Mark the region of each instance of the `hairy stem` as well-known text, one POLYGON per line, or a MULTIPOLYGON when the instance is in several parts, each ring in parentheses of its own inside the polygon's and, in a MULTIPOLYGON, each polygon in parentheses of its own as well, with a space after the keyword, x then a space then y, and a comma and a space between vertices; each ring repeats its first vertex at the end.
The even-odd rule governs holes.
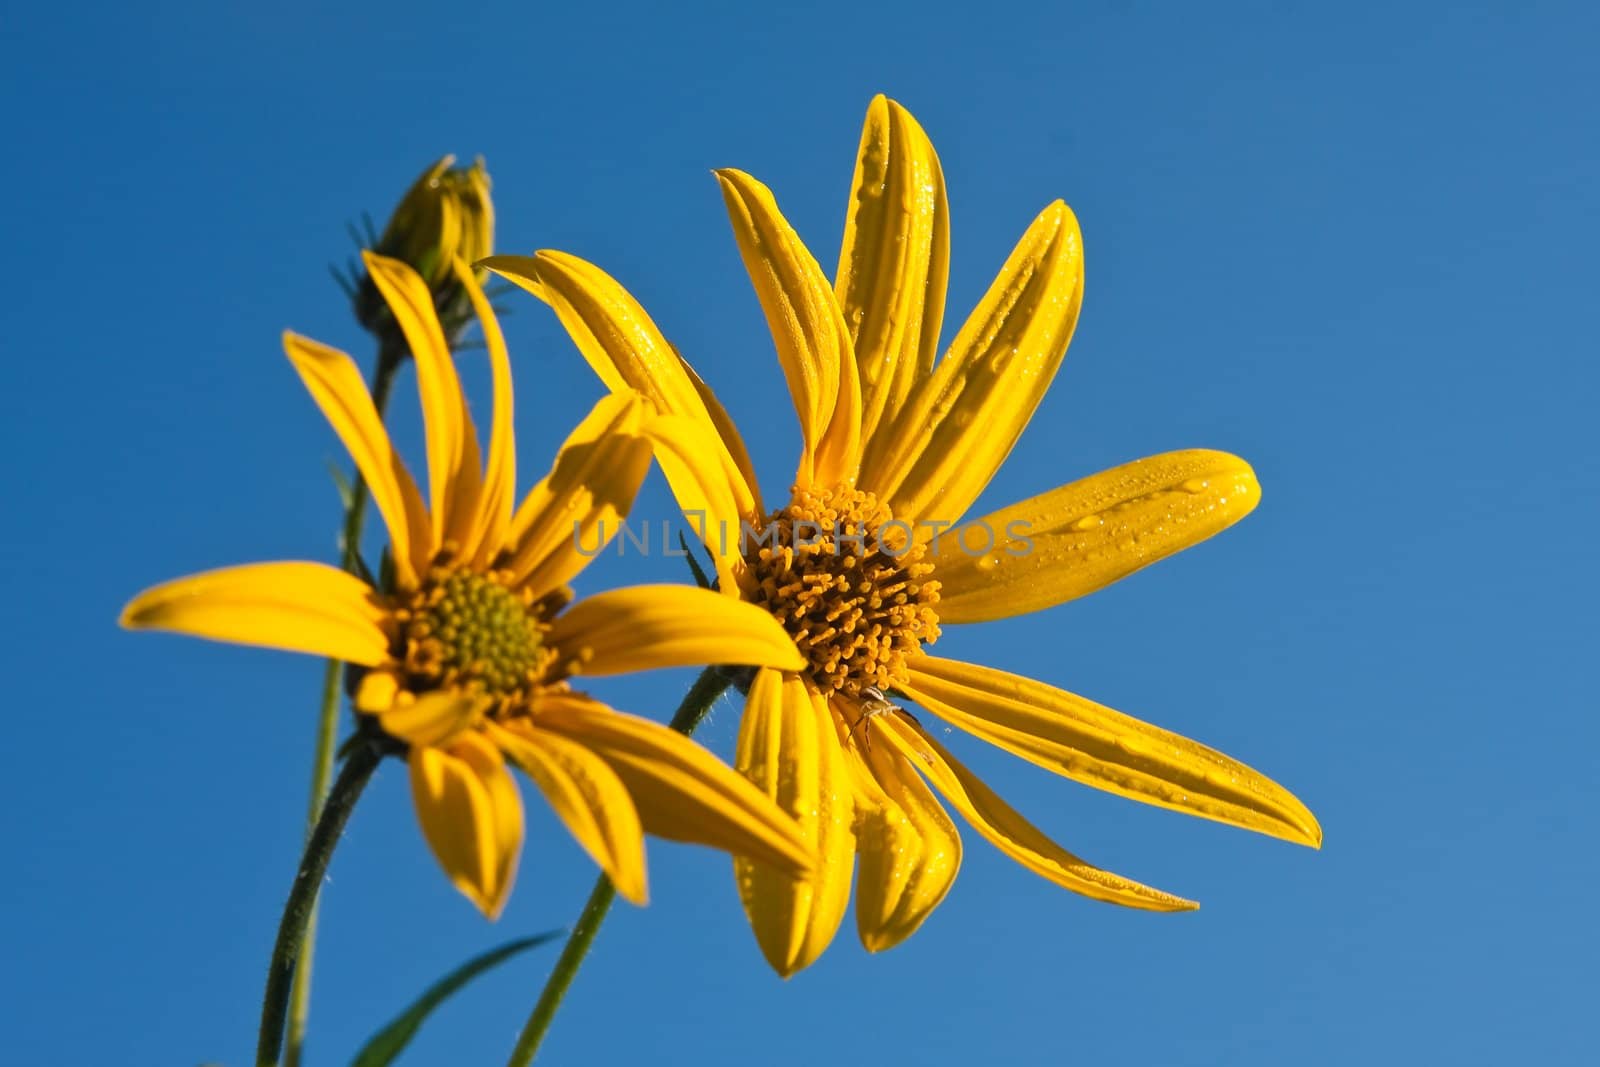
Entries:
POLYGON ((267 976, 257 1048, 256 1067, 278 1067, 296 964, 306 944, 306 938, 320 889, 334 850, 355 804, 384 755, 376 740, 368 739, 353 746, 321 808, 318 820, 308 839, 280 921, 267 976))

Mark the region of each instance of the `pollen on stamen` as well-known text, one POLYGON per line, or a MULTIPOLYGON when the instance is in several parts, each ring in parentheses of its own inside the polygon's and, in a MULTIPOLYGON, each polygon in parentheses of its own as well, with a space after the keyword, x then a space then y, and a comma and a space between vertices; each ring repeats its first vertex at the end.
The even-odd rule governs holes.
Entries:
POLYGON ((508 573, 477 570, 454 565, 446 559, 436 564, 405 606, 395 613, 401 624, 401 653, 408 691, 422 692, 440 688, 457 688, 509 699, 526 697, 544 676, 553 654, 544 644, 543 604, 535 601, 527 591, 511 588, 508 573))
POLYGON ((766 609, 781 622, 809 662, 808 674, 821 691, 859 695, 869 690, 883 691, 905 681, 905 658, 939 638, 937 611, 939 583, 930 577, 934 566, 924 560, 926 545, 904 546, 903 530, 891 527, 886 540, 880 537, 893 516, 871 493, 842 487, 797 492, 789 504, 769 517, 771 536, 746 547, 745 597, 766 609))

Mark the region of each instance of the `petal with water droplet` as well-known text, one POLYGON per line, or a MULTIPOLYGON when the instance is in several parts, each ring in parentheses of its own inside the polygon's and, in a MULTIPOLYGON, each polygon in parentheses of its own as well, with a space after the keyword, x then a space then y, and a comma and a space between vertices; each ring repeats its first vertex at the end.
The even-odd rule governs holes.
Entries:
POLYGON ((948 267, 948 209, 941 169, 933 146, 909 111, 880 94, 869 105, 858 153, 835 289, 854 343, 863 385, 863 451, 871 451, 873 432, 898 411, 916 382, 932 371, 943 315, 948 267))
POLYGON ((965 524, 992 536, 999 551, 975 556, 966 546, 983 542, 981 537, 959 528, 940 535, 932 544, 935 575, 940 583, 940 622, 979 622, 1034 612, 1091 593, 1148 565, 1209 538, 1249 514, 1260 500, 1260 489, 1250 465, 1234 455, 1208 450, 1185 450, 1144 458, 1060 487, 965 524))
POLYGON ((1058 846, 1011 807, 915 724, 898 716, 887 716, 881 735, 905 760, 914 761, 921 771, 983 836, 1018 864, 1056 884, 1090 898, 1134 908, 1157 911, 1186 911, 1199 907, 1194 902, 1157 890, 1098 868, 1058 846))
POLYGON ((862 466, 860 486, 888 502, 896 515, 909 520, 958 521, 1001 465, 1050 385, 1076 326, 1082 296, 1083 246, 1076 218, 1060 200, 1045 208, 1029 227, 987 293, 956 336, 945 359, 914 387, 892 423, 879 428, 882 443, 862 466))
POLYGON ((1320 848, 1322 829, 1307 807, 1278 783, 1215 750, 1063 690, 991 668, 920 655, 908 664, 910 679, 903 687, 907 696, 951 724, 1035 764, 1085 784, 1135 800, 1320 848))
POLYGON ((749 692, 734 766, 796 823, 807 848, 816 854, 816 870, 803 877, 747 858, 735 857, 735 871, 741 900, 765 958, 785 978, 813 963, 833 939, 848 904, 854 863, 853 804, 845 758, 831 713, 823 699, 797 675, 766 669, 758 672, 749 692))

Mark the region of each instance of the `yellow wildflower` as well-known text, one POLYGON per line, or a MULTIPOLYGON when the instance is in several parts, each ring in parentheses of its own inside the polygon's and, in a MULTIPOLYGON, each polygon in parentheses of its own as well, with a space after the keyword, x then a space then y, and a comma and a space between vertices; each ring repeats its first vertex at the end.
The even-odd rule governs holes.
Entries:
POLYGON ((390 544, 382 586, 312 561, 261 563, 193 575, 147 590, 125 607, 122 625, 335 657, 363 670, 353 704, 407 750, 415 806, 424 836, 451 881, 489 917, 498 916, 510 892, 523 837, 523 811, 507 760, 532 779, 576 838, 630 901, 647 899, 642 833, 708 844, 786 872, 805 870, 811 855, 793 821, 756 788, 680 733, 606 707, 571 687, 574 678, 689 664, 742 664, 790 671, 804 666, 789 637, 767 613, 710 592, 683 586, 647 586, 604 592, 572 604, 569 583, 628 510, 650 461, 647 404, 626 391, 601 401, 568 438, 551 471, 516 508, 511 369, 501 333, 470 269, 457 258, 453 271, 481 321, 492 367, 494 394, 486 464, 426 283, 412 268, 369 252, 364 261, 414 355, 425 423, 429 497, 426 503, 390 439, 351 358, 292 332, 284 337, 288 356, 355 461, 387 526, 390 544))
POLYGON ((712 393, 665 339, 641 306, 600 268, 560 251, 490 259, 486 265, 547 301, 610 389, 642 391, 667 415, 652 427, 657 457, 683 509, 704 514, 722 593, 764 607, 783 623, 808 661, 800 671, 760 668, 749 685, 736 766, 799 820, 820 861, 799 881, 736 860, 739 890, 766 959, 785 976, 813 962, 830 942, 845 912, 857 855, 856 921, 861 942, 874 952, 905 940, 944 898, 958 870, 962 845, 935 789, 982 835, 1029 870, 1094 899, 1163 912, 1197 905, 1099 869, 1053 843, 961 764, 898 701, 913 702, 948 723, 1056 773, 1122 796, 1315 846, 1322 832, 1308 809, 1282 787, 1217 751, 1041 682, 928 654, 943 626, 1012 617, 1078 598, 1220 531, 1255 508, 1260 491, 1250 466, 1232 455, 1195 449, 1137 460, 956 527, 1008 454, 1055 375, 1079 316, 1084 256, 1076 218, 1059 200, 1037 216, 942 360, 934 361, 945 300, 949 226, 942 174, 932 146, 909 112, 880 96, 871 103, 860 147, 837 277, 831 285, 762 184, 739 170, 717 172, 741 252, 766 314, 802 429, 803 447, 789 502, 767 511, 738 432, 712 393))

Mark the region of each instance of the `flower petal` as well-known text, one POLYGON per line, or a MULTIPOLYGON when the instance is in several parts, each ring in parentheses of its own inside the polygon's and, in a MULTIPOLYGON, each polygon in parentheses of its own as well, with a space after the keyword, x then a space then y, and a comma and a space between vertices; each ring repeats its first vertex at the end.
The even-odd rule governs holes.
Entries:
POLYGON ((395 449, 359 370, 347 354, 287 331, 283 336, 284 349, 312 396, 351 455, 389 531, 398 587, 405 589, 414 588, 434 552, 429 516, 415 482, 395 449))
MULTIPOLYGON (((376 715, 384 732, 413 746, 446 747, 480 724, 492 700, 480 694, 468 691, 441 689, 410 697, 402 692, 386 706, 370 713, 376 715)), ((373 688, 389 689, 383 681, 372 687, 365 686, 358 690, 358 707, 366 712, 374 700, 373 688)), ((369 677, 383 678, 382 674, 375 673, 369 677)))
POLYGON ((695 528, 714 558, 722 592, 736 596, 739 589, 737 575, 744 567, 740 552, 743 518, 731 493, 726 472, 718 468, 720 459, 710 434, 701 424, 682 416, 657 416, 646 423, 644 432, 654 446, 654 455, 689 523, 695 528))
POLYGON ((919 124, 903 106, 878 94, 870 104, 862 133, 835 286, 837 296, 853 341, 863 387, 863 450, 872 453, 874 431, 902 407, 915 382, 931 373, 938 344, 948 278, 948 210, 941 168, 935 151, 919 124))
POLYGON ((378 715, 393 710, 402 699, 413 699, 411 695, 403 692, 404 678, 403 664, 391 663, 384 666, 367 670, 362 675, 351 697, 352 707, 357 711, 371 715, 378 715))
POLYGON ((425 839, 452 883, 492 920, 500 916, 513 884, 523 836, 523 813, 519 794, 497 750, 476 734, 464 734, 447 750, 423 746, 413 746, 408 761, 414 802, 425 839))
POLYGON ((933 557, 940 586, 940 622, 979 622, 1034 612, 1088 594, 1222 531, 1251 512, 1260 500, 1260 488, 1248 463, 1236 456, 1208 450, 1187 450, 1141 459, 1052 490, 942 534, 933 541, 933 557))
POLYGON ((577 841, 603 869, 621 895, 634 904, 644 905, 648 898, 642 830, 637 809, 625 785, 607 763, 581 743, 522 722, 507 726, 489 723, 488 737, 534 781, 577 841))
POLYGON ((549 695, 538 701, 534 721, 537 728, 561 734, 603 759, 624 783, 635 802, 646 832, 665 838, 706 845, 768 864, 789 875, 801 874, 812 867, 812 852, 796 824, 754 786, 685 735, 649 720, 618 712, 583 695, 549 695))
POLYGON ((945 751, 929 734, 896 713, 879 717, 885 728, 874 732, 915 765, 983 836, 1016 862, 1054 883, 1090 898, 1144 910, 1165 911, 1194 910, 1195 903, 1134 882, 1088 864, 1052 842, 945 751))
POLYGON ((494 815, 496 858, 490 892, 486 894, 490 904, 486 911, 490 918, 497 918, 509 897, 514 884, 521 853, 524 831, 524 814, 519 787, 506 768, 501 752, 479 734, 469 734, 455 747, 455 753, 472 767, 488 790, 494 815))
POLYGON ((476 526, 462 551, 485 563, 493 560, 504 545, 515 503, 516 488, 513 381, 509 355, 501 328, 473 270, 458 257, 452 265, 457 281, 468 297, 482 330, 492 375, 492 423, 487 462, 478 509, 476 526))
POLYGON ((645 394, 660 411, 690 415, 703 412, 698 395, 679 358, 643 307, 614 279, 597 266, 574 255, 555 250, 543 250, 531 257, 500 255, 490 257, 479 264, 523 288, 551 306, 589 364, 613 392, 632 390, 645 394))
POLYGON ((861 390, 850 336, 832 289, 816 261, 783 217, 768 187, 743 172, 727 169, 716 172, 745 265, 764 310, 802 427, 804 447, 795 482, 803 489, 814 482, 825 485, 853 481, 860 460, 861 390))
POLYGON ((582 570, 618 531, 648 470, 651 443, 639 434, 645 404, 637 393, 628 392, 603 398, 565 441, 549 474, 531 490, 511 521, 509 536, 514 549, 504 565, 516 581, 533 589, 536 595, 561 586, 582 570))
POLYGON ((405 263, 367 251, 362 253, 367 270, 406 338, 415 362, 427 441, 431 513, 435 544, 442 546, 447 540, 463 546, 470 536, 476 519, 481 477, 477 439, 449 348, 435 311, 432 295, 423 279, 405 263))
POLYGON ((554 620, 546 640, 560 652, 560 664, 568 674, 609 675, 665 667, 712 664, 801 669, 806 663, 781 625, 765 610, 710 590, 674 585, 645 585, 609 591, 578 601, 554 620))
POLYGON ((910 662, 906 695, 955 726, 1031 762, 1072 779, 1121 796, 1320 848, 1322 830, 1308 808, 1281 786, 1228 756, 1188 739, 1043 683, 989 668, 921 655, 910 662))
POLYGON ((726 465, 742 473, 729 487, 743 512, 758 513, 756 483, 742 445, 718 405, 674 347, 668 343, 643 307, 614 279, 594 264, 564 252, 544 250, 531 257, 493 256, 482 264, 550 305, 592 368, 613 393, 633 389, 648 398, 659 413, 684 416, 706 425, 721 436, 732 457, 726 465))
POLYGON ((757 478, 745 444, 733 421, 710 387, 702 380, 686 360, 683 365, 707 409, 710 420, 738 476, 729 478, 729 489, 744 517, 757 521, 765 515, 757 478))
POLYGON ((851 708, 851 747, 858 764, 858 849, 862 862, 855 900, 858 935, 865 949, 874 953, 896 946, 914 933, 946 896, 958 872, 963 848, 952 820, 912 766, 890 745, 871 743, 879 724, 894 716, 892 712, 861 719, 865 711, 851 708))
POLYGON ((741 727, 735 767, 786 814, 796 820, 806 848, 816 856, 815 870, 806 878, 737 856, 734 868, 741 899, 765 959, 785 978, 813 963, 833 939, 848 905, 854 864, 853 803, 850 771, 826 700, 810 690, 800 676, 766 669, 758 672, 750 688, 741 727))
POLYGON ((1081 237, 1074 215, 1058 200, 1036 217, 986 295, 958 333, 945 359, 914 388, 892 426, 879 429, 885 446, 862 472, 860 485, 887 501, 898 518, 957 522, 999 468, 1052 381, 1076 325, 1082 294, 1083 262, 1081 237))
POLYGON ((384 630, 389 614, 380 596, 362 580, 331 566, 309 562, 270 562, 220 569, 188 576, 147 589, 128 603, 119 620, 125 628, 163 630, 216 640, 313 654, 366 666, 378 666, 388 658, 390 641, 384 630))

